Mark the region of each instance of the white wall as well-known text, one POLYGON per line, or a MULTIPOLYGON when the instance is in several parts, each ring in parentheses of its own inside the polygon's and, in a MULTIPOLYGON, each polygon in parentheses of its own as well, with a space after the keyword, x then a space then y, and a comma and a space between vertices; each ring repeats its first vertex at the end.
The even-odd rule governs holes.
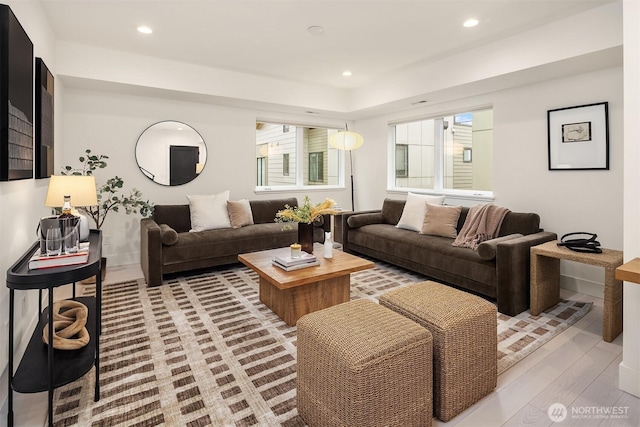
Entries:
MULTIPOLYGON (((612 249, 622 250, 622 236, 623 130, 623 101, 622 68, 614 68, 503 92, 495 100, 495 125, 494 137, 497 144, 494 157, 495 172, 494 183, 496 202, 514 206, 521 210, 539 212, 543 227, 560 235, 576 231, 595 232, 603 246, 612 249), (610 169, 593 171, 547 171, 548 154, 547 143, 546 110, 605 101, 609 103, 609 143, 610 169)), ((604 274, 602 269, 569 262, 561 262, 562 287, 602 297, 604 274)))
MULTIPOLYGON (((624 108, 624 148, 625 152, 624 163, 625 167, 624 184, 624 261, 629 261, 640 256, 640 167, 640 120, 640 82, 637 78, 640 74, 640 26, 640 2, 633 0, 624 0, 624 48, 625 54, 624 71, 625 85, 624 108)), ((623 292, 623 322, 624 330, 623 359, 619 367, 619 385, 622 390, 640 397, 640 284, 625 282, 623 292)))
MULTIPOLYGON (((338 127, 344 126, 344 121, 326 121, 318 122, 318 118, 277 114, 269 112, 120 94, 67 88, 62 111, 65 134, 65 144, 60 153, 62 160, 58 165, 70 163, 88 148, 95 154, 105 154, 109 156, 107 169, 95 171, 98 184, 115 175, 123 177, 127 193, 133 187, 140 190, 145 198, 156 204, 187 203, 185 194, 213 194, 229 189, 231 199, 289 197, 292 193, 273 192, 254 194, 256 180, 255 157, 255 123, 257 118, 338 127), (193 127, 203 138, 207 147, 207 163, 202 173, 193 181, 182 186, 169 187, 156 184, 144 176, 137 167, 134 151, 137 138, 149 125, 164 120, 181 121, 193 127)), ((109 266, 139 263, 139 216, 119 213, 110 213, 103 227, 103 233, 110 237, 111 244, 103 246, 103 254, 109 258, 109 266)), ((347 190, 309 193, 313 202, 320 202, 326 197, 333 197, 340 205, 347 206, 350 196, 347 190)), ((296 196, 301 199, 306 192, 299 192, 296 196)))
MULTIPOLYGON (((9 292, 5 282, 6 272, 17 258, 36 240, 36 227, 40 217, 50 214, 49 209, 44 207, 44 202, 49 179, 26 179, 17 181, 0 182, 0 225, 0 240, 1 244, 0 267, 0 343, 0 404, 4 402, 7 394, 8 330, 9 292)), ((56 77, 55 37, 38 2, 10 1, 2 2, 9 5, 34 45, 34 56, 42 58, 51 72, 56 77)), ((15 291, 15 312, 14 340, 16 351, 16 364, 20 358, 34 327, 38 306, 38 291, 15 291)), ((56 114, 54 126, 56 147, 61 144, 61 117, 56 114)), ((57 109, 60 104, 63 89, 59 81, 55 80, 55 97, 54 102, 57 109)))
MULTIPOLYGON (((616 67, 599 71, 435 105, 413 110, 408 113, 381 116, 356 121, 353 128, 364 135, 365 145, 354 153, 354 165, 356 185, 356 206, 360 209, 380 208, 384 197, 403 198, 403 194, 393 194, 386 191, 386 176, 382 174, 369 174, 370 170, 386 170, 388 153, 387 130, 389 122, 443 112, 464 111, 476 106, 493 105, 494 121, 493 181, 494 203, 507 207, 514 211, 539 213, 541 220, 541 226, 560 235, 574 231, 588 231, 597 233, 603 247, 622 250, 623 118, 622 67, 616 67), (547 164, 547 109, 575 106, 606 101, 609 105, 610 171, 549 171, 547 164)), ((602 297, 604 273, 599 269, 562 262, 563 286, 572 287, 602 297)), ((447 203, 459 203, 448 199, 447 203)))

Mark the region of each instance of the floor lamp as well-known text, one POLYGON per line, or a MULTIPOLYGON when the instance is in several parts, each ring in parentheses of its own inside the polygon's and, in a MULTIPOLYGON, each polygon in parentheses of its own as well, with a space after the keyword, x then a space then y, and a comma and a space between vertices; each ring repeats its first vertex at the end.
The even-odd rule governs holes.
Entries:
POLYGON ((364 141, 363 137, 359 133, 350 131, 349 132, 348 127, 345 123, 345 131, 340 131, 335 133, 330 136, 329 141, 330 146, 336 149, 344 151, 349 151, 350 165, 351 191, 352 211, 355 211, 354 196, 354 185, 353 170, 352 151, 362 146, 364 141))

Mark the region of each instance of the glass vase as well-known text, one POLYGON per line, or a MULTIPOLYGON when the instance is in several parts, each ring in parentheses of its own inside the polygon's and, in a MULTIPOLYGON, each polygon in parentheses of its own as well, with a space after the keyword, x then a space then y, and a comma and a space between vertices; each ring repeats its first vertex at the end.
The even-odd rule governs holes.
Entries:
POLYGON ((313 255, 313 224, 303 223, 298 223, 298 242, 302 247, 302 251, 306 252, 313 255))

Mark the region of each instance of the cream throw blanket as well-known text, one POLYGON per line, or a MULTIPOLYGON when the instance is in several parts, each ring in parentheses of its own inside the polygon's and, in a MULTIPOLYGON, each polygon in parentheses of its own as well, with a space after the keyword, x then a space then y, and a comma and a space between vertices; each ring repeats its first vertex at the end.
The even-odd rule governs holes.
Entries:
POLYGON ((502 223, 509 209, 491 204, 475 205, 469 211, 464 224, 460 232, 452 244, 453 246, 470 248, 476 251, 479 244, 485 241, 497 237, 502 223))

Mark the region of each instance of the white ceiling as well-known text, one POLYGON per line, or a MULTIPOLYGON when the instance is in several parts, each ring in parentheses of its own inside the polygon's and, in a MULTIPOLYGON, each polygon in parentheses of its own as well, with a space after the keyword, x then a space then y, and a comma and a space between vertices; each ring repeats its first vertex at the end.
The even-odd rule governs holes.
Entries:
POLYGON ((382 1, 350 0, 41 0, 54 32, 59 40, 191 63, 221 69, 339 88, 359 88, 400 70, 439 59, 608 3, 614 0, 388 0, 382 1), (462 22, 470 16, 481 20, 476 28, 462 28, 462 22), (319 36, 308 33, 307 28, 314 25, 322 26, 325 32, 319 36), (145 24, 155 31, 150 35, 139 34, 135 28, 145 24), (354 73, 350 78, 341 77, 341 72, 348 69, 354 73))

